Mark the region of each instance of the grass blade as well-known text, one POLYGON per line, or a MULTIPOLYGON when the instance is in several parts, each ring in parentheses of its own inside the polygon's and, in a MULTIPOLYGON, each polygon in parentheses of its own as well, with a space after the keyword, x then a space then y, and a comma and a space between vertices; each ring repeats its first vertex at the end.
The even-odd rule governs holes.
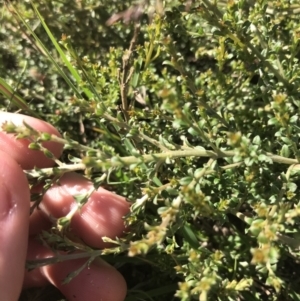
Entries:
POLYGON ((37 117, 39 117, 39 115, 35 112, 30 109, 25 100, 13 90, 13 88, 8 85, 3 78, 0 78, 0 93, 3 95, 21 109, 28 112, 34 116, 37 117))
MULTIPOLYGON (((78 86, 82 85, 82 81, 81 77, 77 71, 72 65, 66 56, 64 52, 50 30, 46 23, 45 23, 43 18, 34 4, 31 2, 32 5, 34 10, 42 24, 42 25, 48 36, 51 40, 55 48, 59 54, 63 62, 67 67, 69 71, 73 77, 76 81, 78 86)), ((93 97, 93 93, 88 89, 84 87, 83 86, 83 90, 89 99, 93 97)))

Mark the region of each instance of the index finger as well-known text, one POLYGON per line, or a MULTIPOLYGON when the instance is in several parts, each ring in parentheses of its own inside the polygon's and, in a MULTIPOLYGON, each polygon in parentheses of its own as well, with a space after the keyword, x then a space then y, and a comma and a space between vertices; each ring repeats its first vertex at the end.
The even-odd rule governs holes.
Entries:
MULTIPOLYGON (((17 126, 23 125, 25 122, 37 131, 44 132, 55 135, 61 137, 59 133, 53 126, 48 123, 38 119, 28 116, 19 114, 4 112, 0 112, 0 150, 8 154, 24 169, 31 169, 35 167, 41 168, 50 167, 54 165, 54 161, 43 154, 43 152, 36 150, 32 150, 27 147, 31 142, 27 139, 16 139, 13 134, 8 134, 2 130, 2 126, 4 123, 10 121, 17 126)), ((61 154, 63 149, 63 145, 56 142, 48 141, 41 144, 50 151, 57 158, 59 158, 61 154)))

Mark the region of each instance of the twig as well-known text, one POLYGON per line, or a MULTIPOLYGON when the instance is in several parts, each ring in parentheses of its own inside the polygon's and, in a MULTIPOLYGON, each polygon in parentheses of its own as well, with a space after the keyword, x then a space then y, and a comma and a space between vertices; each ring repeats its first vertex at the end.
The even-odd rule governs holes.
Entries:
POLYGON ((129 49, 125 51, 125 52, 122 59, 123 62, 122 67, 122 71, 120 77, 119 76, 120 91, 122 103, 122 108, 126 122, 130 119, 129 118, 127 111, 128 111, 128 102, 127 98, 128 88, 128 82, 129 82, 131 78, 133 73, 133 69, 131 67, 130 69, 132 55, 136 44, 138 35, 140 31, 140 23, 135 23, 133 36, 131 40, 129 49))
MULTIPOLYGON (((103 160, 99 160, 92 158, 87 157, 83 159, 83 163, 81 163, 70 165, 66 164, 54 168, 50 168, 29 170, 25 171, 26 176, 30 179, 43 176, 48 177, 50 176, 77 170, 84 170, 88 167, 94 168, 117 167, 127 166, 133 164, 144 163, 168 159, 174 159, 184 157, 209 157, 215 160, 219 158, 231 157, 235 156, 236 152, 234 151, 219 151, 218 153, 213 151, 203 149, 191 148, 192 149, 169 151, 167 151, 160 153, 149 154, 137 156, 117 157, 112 157, 114 158, 103 160)), ((271 154, 272 153, 265 153, 273 162, 290 165, 299 163, 297 159, 293 159, 271 154)), ((243 162, 237 162, 237 163, 222 167, 223 170, 240 166, 243 162)))

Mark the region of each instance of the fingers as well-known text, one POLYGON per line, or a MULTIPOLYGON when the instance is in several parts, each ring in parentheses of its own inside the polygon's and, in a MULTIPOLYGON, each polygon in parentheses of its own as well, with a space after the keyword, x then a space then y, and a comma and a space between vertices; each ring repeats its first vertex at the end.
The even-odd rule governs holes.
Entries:
MULTIPOLYGON (((113 238, 121 235, 124 230, 124 225, 122 217, 127 214, 129 210, 129 206, 125 199, 109 192, 103 189, 99 189, 98 191, 93 193, 88 202, 81 210, 76 213, 72 220, 71 227, 76 235, 77 235, 89 245, 93 247, 100 248, 107 246, 102 240, 103 235, 113 238)), ((48 216, 61 217, 67 215, 76 204, 73 196, 89 192, 93 187, 92 183, 81 176, 73 173, 67 174, 60 179, 61 186, 57 185, 48 190, 43 200, 42 206, 43 210, 48 216)), ((0 150, 7 153, 21 165, 23 169, 29 169, 35 166, 41 168, 53 165, 53 161, 47 158, 42 152, 30 150, 28 148, 29 141, 25 139, 16 140, 13 136, 0 131, 0 150)), ((17 125, 22 125, 24 121, 36 130, 60 136, 57 130, 49 124, 43 121, 28 116, 2 112, 0 112, 0 125, 6 121, 10 121, 17 125)), ((42 212, 34 214, 31 218, 31 233, 36 232, 37 226, 42 223, 46 224, 42 212)), ((62 151, 62 145, 54 142, 45 142, 43 145, 53 153, 58 158, 62 151)))
MULTIPOLYGON (((23 285, 23 289, 34 287, 41 287, 45 286, 49 284, 48 280, 44 275, 42 272, 41 268, 36 268, 32 270, 25 270, 23 285)), ((32 238, 29 238, 28 244, 27 255, 26 260, 32 261, 38 259, 50 257, 54 256, 53 252, 41 244, 36 240, 32 238)))
MULTIPOLYGON (((88 301, 122 301, 125 299, 127 288, 125 280, 119 272, 111 266, 99 259, 95 260, 87 266, 69 282, 64 285, 64 282, 68 275, 82 268, 88 259, 76 259, 74 260, 68 261, 42 267, 25 273, 25 277, 24 288, 28 287, 41 286, 45 285, 49 282, 58 288, 67 299, 67 300, 88 301)), ((43 258, 55 256, 52 252, 32 239, 29 242, 28 255, 28 259, 43 258)))
MULTIPOLYGON (((85 263, 87 259, 79 259, 51 265, 25 273, 25 278, 24 287, 40 286, 45 284, 48 281, 57 287, 68 300, 89 301, 99 300, 106 301, 124 301, 127 289, 125 281, 121 274, 115 269, 102 261, 98 262, 94 262, 83 270, 67 284, 62 283, 69 274, 81 268, 85 263)), ((88 201, 73 217, 71 221, 71 231, 91 247, 102 248, 106 246, 101 237, 106 236, 113 238, 121 236, 125 228, 122 217, 129 212, 129 203, 123 198, 101 188, 92 194, 88 201)), ((76 205, 74 197, 79 195, 83 195, 91 191, 93 184, 82 176, 74 173, 67 173, 59 180, 59 185, 55 185, 47 191, 40 206, 41 210, 35 212, 34 219, 36 225, 42 221, 45 215, 51 216, 57 218, 67 215, 76 205)), ((33 241, 29 242, 29 250, 28 259, 43 258, 54 256, 51 251, 33 241)))
MULTIPOLYGON (((2 131, 2 124, 6 122, 6 121, 10 121, 17 126, 23 125, 24 120, 28 124, 33 128, 41 132, 46 132, 60 137, 59 133, 54 127, 47 123, 41 120, 31 117, 23 115, 4 112, 0 112, 0 150, 10 155, 14 159, 21 165, 23 169, 31 169, 36 166, 36 167, 41 168, 52 166, 55 165, 53 161, 45 156, 41 151, 37 151, 28 149, 28 146, 30 142, 26 139, 17 139, 12 135, 10 135, 2 131)), ((56 158, 59 158, 62 152, 63 146, 60 144, 53 142, 44 142, 43 145, 45 147, 53 153, 56 158)))
MULTIPOLYGON (((60 136, 56 129, 45 122, 26 116, 0 112, 0 151, 8 153, 14 160, 0 154, 0 277, 3 270, 8 277, 0 278, 0 300, 15 301, 19 293, 24 273, 25 254, 28 236, 29 196, 28 185, 21 168, 30 169, 35 166, 41 168, 53 166, 54 162, 46 157, 42 152, 28 149, 29 141, 25 139, 16 140, 13 135, 9 135, 1 131, 1 125, 6 121, 10 121, 17 125, 22 125, 24 121, 36 130, 60 136), (1 169, 2 158, 6 162, 5 168, 1 169), (4 187, 7 180, 8 190, 4 187), (16 182, 15 186, 8 186, 16 182)), ((63 286, 62 282, 67 275, 83 265, 84 260, 74 260, 41 268, 29 273, 25 272, 25 287, 44 285, 49 281, 59 288, 66 297, 72 301, 76 295, 76 300, 85 301, 101 300, 106 301, 123 301, 126 294, 126 284, 122 276, 112 267, 102 262, 94 262, 88 267, 84 268, 82 272, 68 284, 63 286)), ((80 210, 76 212, 71 221, 71 231, 92 247, 101 248, 107 246, 102 240, 103 235, 113 238, 121 235, 125 229, 122 217, 129 212, 129 205, 123 198, 100 188, 91 195, 88 201, 80 210)), ((31 229, 41 229, 42 225, 47 226, 44 216, 60 217, 65 216, 77 205, 73 197, 90 192, 93 188, 93 184, 81 176, 74 174, 67 174, 60 179, 60 184, 54 186, 47 191, 41 205, 42 210, 34 213, 31 218, 31 229)), ((43 258, 53 255, 51 251, 31 242, 28 251, 28 259, 43 258)), ((51 142, 46 142, 42 145, 48 149, 58 158, 62 151, 62 145, 51 142)))
POLYGON ((118 271, 103 261, 99 259, 98 262, 94 261, 90 265, 85 267, 81 272, 68 283, 63 284, 63 282, 69 274, 81 268, 86 263, 86 259, 76 259, 78 260, 68 261, 61 263, 44 267, 43 272, 49 281, 59 289, 68 300, 91 301, 123 301, 126 295, 127 287, 124 279, 118 271))
POLYGON ((52 225, 51 220, 50 222, 49 217, 46 216, 42 210, 37 209, 35 210, 34 210, 30 216, 29 223, 29 235, 32 236, 36 235, 42 232, 42 231, 46 231, 50 229, 52 225))
POLYGON ((28 236, 28 227, 30 200, 29 188, 26 177, 18 164, 6 154, 0 151, 0 300, 14 301, 17 300, 22 286, 28 236))
POLYGON ((90 246, 97 248, 104 248, 108 246, 107 244, 103 242, 102 237, 106 236, 112 239, 122 236, 125 228, 123 217, 129 213, 129 203, 126 202, 124 198, 108 191, 100 187, 97 191, 92 194, 87 204, 80 209, 74 216, 71 222, 71 230, 85 242, 90 246))
MULTIPOLYGON (((103 248, 107 246, 102 239, 103 236, 107 236, 113 239, 122 235, 125 228, 123 218, 129 211, 129 203, 122 197, 100 188, 92 194, 85 205, 81 209, 76 212, 71 221, 71 231, 80 238, 87 244, 92 247, 99 248, 103 248)), ((60 178, 60 185, 56 185, 50 188, 46 193, 40 206, 43 212, 50 216, 57 218, 67 215, 76 205, 74 196, 83 195, 91 191, 93 187, 92 183, 80 175, 73 173, 69 173, 60 178)))
MULTIPOLYGON (((25 139, 18 140, 12 135, 7 134, 2 131, 1 125, 6 121, 10 121, 17 125, 23 125, 23 121, 41 132, 46 132, 60 136, 56 129, 50 125, 40 120, 26 116, 0 112, 0 277, 0 300, 16 301, 20 292, 23 280, 28 237, 28 229, 30 198, 28 183, 21 167, 25 169, 29 169, 36 166, 41 168, 51 166, 55 163, 46 157, 42 152, 29 150, 28 146, 30 142, 25 139)), ((58 158, 62 151, 62 145, 51 142, 46 142, 42 145, 50 150, 58 158)))

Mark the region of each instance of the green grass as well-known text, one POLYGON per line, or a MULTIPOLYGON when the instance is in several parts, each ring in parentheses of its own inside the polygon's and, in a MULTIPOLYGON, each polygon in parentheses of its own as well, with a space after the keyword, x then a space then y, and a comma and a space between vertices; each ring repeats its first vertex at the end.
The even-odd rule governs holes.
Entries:
MULTIPOLYGON (((63 133, 64 154, 61 160, 72 170, 85 171, 97 186, 102 185, 128 198, 132 203, 131 214, 125 218, 131 232, 116 242, 116 248, 95 252, 117 267, 127 280, 129 289, 126 301, 143 300, 248 300, 300 300, 299 279, 299 166, 299 147, 300 25, 299 18, 300 6, 294 1, 182 1, 100 1, 49 1, 45 0, 5 7, 1 9, 0 48, 0 102, 2 110, 17 111, 41 118, 53 124, 63 133)), ((61 300, 52 287, 53 299, 46 290, 32 292, 21 300, 61 300)), ((34 183, 43 171, 27 171, 28 178, 34 183)), ((34 143, 38 146, 43 139, 28 131, 34 143)), ((47 170, 48 177, 59 170, 47 170)), ((61 241, 59 233, 54 239, 61 241)))

